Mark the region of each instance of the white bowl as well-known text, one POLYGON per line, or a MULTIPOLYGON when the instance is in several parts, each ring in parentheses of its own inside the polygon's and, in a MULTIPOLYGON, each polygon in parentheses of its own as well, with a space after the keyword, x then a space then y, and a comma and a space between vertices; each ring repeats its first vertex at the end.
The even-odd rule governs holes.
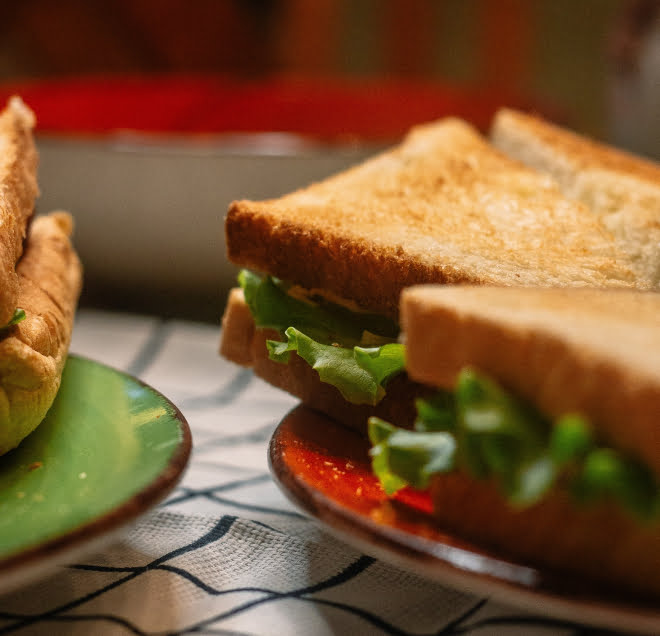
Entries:
POLYGON ((215 320, 221 311, 228 289, 235 283, 236 269, 225 259, 224 218, 229 203, 236 198, 274 198, 364 159, 374 149, 326 146, 310 143, 291 135, 261 135, 251 136, 241 135, 201 140, 125 137, 100 139, 39 137, 41 195, 37 203, 40 213, 63 208, 75 215, 75 242, 85 267, 85 291, 81 302, 113 308, 215 320))

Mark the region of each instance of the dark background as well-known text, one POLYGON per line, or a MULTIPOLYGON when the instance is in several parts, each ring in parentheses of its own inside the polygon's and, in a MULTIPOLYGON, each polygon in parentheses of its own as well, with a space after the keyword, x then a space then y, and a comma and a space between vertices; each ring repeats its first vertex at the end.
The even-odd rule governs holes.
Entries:
POLYGON ((283 72, 328 75, 430 78, 465 85, 496 85, 513 88, 563 108, 578 128, 603 137, 610 131, 610 93, 613 74, 634 71, 634 40, 643 32, 659 2, 614 0, 116 0, 108 3, 91 0, 23 0, 0 4, 0 79, 103 73, 214 72, 257 78, 283 72))

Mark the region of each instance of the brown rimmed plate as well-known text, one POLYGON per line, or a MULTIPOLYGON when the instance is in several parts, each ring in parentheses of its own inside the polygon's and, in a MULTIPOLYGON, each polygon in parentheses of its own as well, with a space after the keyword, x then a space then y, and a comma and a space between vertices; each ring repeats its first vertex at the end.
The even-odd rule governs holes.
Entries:
POLYGON ((292 502, 341 539, 367 553, 435 580, 471 593, 487 596, 531 611, 582 624, 587 623, 603 627, 660 635, 660 608, 652 602, 641 602, 620 592, 601 588, 594 584, 515 560, 484 548, 440 528, 432 522, 430 498, 424 493, 404 491, 394 500, 388 500, 370 469, 367 441, 353 431, 301 405, 289 413, 274 432, 269 449, 271 471, 277 484, 292 502))

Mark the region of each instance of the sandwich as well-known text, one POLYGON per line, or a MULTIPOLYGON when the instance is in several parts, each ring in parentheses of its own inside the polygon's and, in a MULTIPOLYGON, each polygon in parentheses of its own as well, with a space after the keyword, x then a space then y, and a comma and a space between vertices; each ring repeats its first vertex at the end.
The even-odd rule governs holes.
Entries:
POLYGON ((282 197, 265 201, 238 201, 231 203, 225 223, 228 260, 244 268, 239 277, 242 289, 231 290, 225 310, 220 351, 228 359, 253 369, 257 375, 300 398, 304 403, 365 432, 370 414, 414 422, 414 398, 423 387, 409 380, 404 370, 404 347, 399 341, 399 295, 406 287, 424 283, 511 286, 577 287, 645 289, 650 285, 634 271, 632 260, 587 206, 563 195, 554 179, 502 154, 465 121, 450 118, 413 128, 400 145, 346 171, 282 197))
POLYGON ((501 109, 494 119, 490 137, 494 145, 511 157, 552 178, 567 197, 584 203, 613 235, 619 246, 630 258, 637 277, 656 288, 660 287, 660 165, 582 136, 537 117, 509 109, 501 109))
POLYGON ((71 337, 75 310, 81 287, 82 274, 79 260, 71 244, 72 216, 62 211, 34 218, 37 193, 37 153, 33 139, 34 115, 19 98, 13 97, 0 115, 0 455, 11 450, 43 420, 58 391, 71 337))
POLYGON ((6 325, 13 319, 19 293, 19 277, 15 266, 22 254, 29 222, 34 212, 36 199, 38 195, 37 174, 38 157, 32 133, 35 122, 34 115, 19 98, 12 98, 0 115, 0 182, 1 186, 0 213, 0 227, 2 231, 0 238, 0 326, 6 325))
POLYGON ((660 294, 650 292, 557 288, 512 288, 428 285, 406 289, 401 296, 401 317, 406 350, 406 370, 411 379, 436 391, 417 402, 417 418, 412 431, 374 417, 368 421, 373 467, 389 496, 406 487, 430 491, 435 519, 443 527, 516 558, 615 587, 622 587, 644 598, 660 599, 660 294))

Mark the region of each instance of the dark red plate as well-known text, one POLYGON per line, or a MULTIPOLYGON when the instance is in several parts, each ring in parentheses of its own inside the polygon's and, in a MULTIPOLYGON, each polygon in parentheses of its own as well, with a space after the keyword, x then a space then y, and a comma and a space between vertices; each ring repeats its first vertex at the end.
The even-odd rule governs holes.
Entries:
POLYGON ((293 503, 341 539, 367 553, 448 585, 537 612, 581 623, 590 623, 604 627, 655 634, 660 634, 660 609, 652 603, 645 603, 617 592, 601 589, 594 584, 521 562, 490 551, 445 531, 432 522, 430 499, 426 494, 409 490, 403 491, 393 500, 388 500, 370 469, 368 442, 355 432, 301 405, 289 413, 272 436, 269 451, 270 466, 276 483, 293 503))

